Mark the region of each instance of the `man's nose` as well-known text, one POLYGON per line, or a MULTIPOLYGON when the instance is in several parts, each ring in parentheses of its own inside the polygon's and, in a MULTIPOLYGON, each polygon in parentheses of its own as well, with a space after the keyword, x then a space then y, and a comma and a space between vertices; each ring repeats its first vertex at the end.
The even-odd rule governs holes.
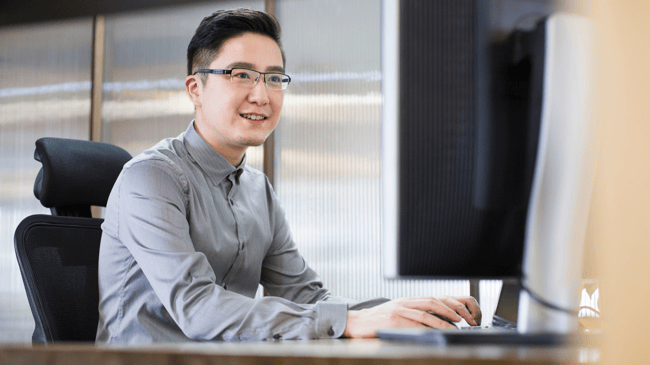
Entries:
POLYGON ((257 82, 253 87, 249 95, 249 102, 255 103, 259 105, 263 105, 268 104, 269 100, 268 95, 268 89, 265 83, 264 76, 260 75, 258 78, 257 82))

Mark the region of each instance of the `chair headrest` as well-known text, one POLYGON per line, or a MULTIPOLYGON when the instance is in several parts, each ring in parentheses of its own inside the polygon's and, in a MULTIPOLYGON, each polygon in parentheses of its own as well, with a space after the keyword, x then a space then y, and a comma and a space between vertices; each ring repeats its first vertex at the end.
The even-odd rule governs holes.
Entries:
POLYGON ((109 194, 124 164, 131 159, 131 155, 122 148, 106 143, 80 140, 57 138, 41 138, 36 141, 36 147, 34 158, 43 165, 37 176, 34 187, 34 194, 40 201, 42 205, 49 208, 74 205, 83 205, 106 206, 109 194))

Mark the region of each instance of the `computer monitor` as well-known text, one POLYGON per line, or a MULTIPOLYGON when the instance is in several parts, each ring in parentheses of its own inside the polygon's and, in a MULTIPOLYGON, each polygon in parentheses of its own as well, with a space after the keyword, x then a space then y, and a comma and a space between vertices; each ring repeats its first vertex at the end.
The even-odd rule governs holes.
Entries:
POLYGON ((531 31, 516 31, 497 40, 490 35, 490 3, 486 1, 446 1, 384 0, 382 12, 382 91, 383 95, 382 146, 384 273, 388 278, 463 279, 515 279, 521 286, 517 330, 523 333, 568 333, 576 330, 583 243, 594 175, 593 134, 589 118, 590 44, 590 26, 587 20, 574 15, 554 13, 542 18, 531 31))

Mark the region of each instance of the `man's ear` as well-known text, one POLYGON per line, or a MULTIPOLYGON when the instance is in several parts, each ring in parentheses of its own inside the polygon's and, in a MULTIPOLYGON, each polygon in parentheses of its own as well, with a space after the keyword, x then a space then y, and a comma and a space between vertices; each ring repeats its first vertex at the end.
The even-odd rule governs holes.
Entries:
POLYGON ((202 84, 197 75, 191 75, 186 78, 185 83, 186 90, 191 101, 196 107, 202 107, 202 100, 201 96, 202 92, 202 84))

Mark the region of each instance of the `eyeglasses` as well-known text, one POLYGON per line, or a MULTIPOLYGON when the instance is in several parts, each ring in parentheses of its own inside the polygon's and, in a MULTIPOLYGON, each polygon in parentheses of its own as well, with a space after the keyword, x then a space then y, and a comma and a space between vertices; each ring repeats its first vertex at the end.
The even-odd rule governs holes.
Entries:
POLYGON ((269 89, 280 90, 285 90, 289 84, 291 80, 290 76, 281 73, 271 72, 266 73, 253 70, 237 68, 234 68, 229 70, 223 69, 199 69, 194 71, 193 75, 200 73, 225 74, 229 74, 232 82, 239 85, 248 86, 255 86, 259 80, 261 75, 264 75, 264 80, 265 84, 269 89))

